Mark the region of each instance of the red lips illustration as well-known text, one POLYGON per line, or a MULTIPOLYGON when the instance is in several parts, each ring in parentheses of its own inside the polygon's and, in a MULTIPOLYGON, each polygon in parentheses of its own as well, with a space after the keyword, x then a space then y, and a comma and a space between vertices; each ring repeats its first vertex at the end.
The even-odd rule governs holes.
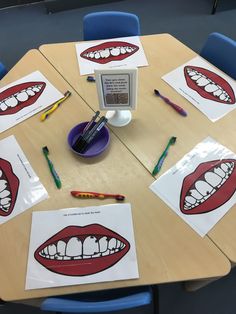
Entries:
POLYGON ((19 184, 19 180, 17 176, 13 173, 13 170, 11 164, 6 160, 0 158, 0 216, 8 216, 12 213, 16 200, 18 192, 19 184))
POLYGON ((93 224, 85 226, 68 226, 57 233, 45 242, 35 251, 34 256, 38 262, 49 270, 56 273, 69 276, 84 276, 97 273, 109 268, 118 262, 130 249, 130 245, 128 241, 118 234, 111 230, 99 224, 93 224))
POLYGON ((184 73, 185 77, 188 87, 192 89, 198 93, 198 94, 204 98, 215 101, 221 103, 230 105, 235 104, 235 97, 234 92, 232 88, 226 80, 221 77, 217 74, 207 69, 194 66, 188 65, 184 67, 184 73))
POLYGON ((181 212, 188 215, 195 214, 201 214, 213 211, 228 201, 234 195, 236 188, 236 159, 224 159, 222 160, 216 160, 202 163, 196 168, 194 172, 185 177, 182 187, 180 198, 180 208, 181 212))
POLYGON ((106 42, 89 48, 83 51, 80 55, 82 58, 101 64, 105 64, 111 61, 119 61, 124 59, 127 58, 135 53, 139 50, 139 47, 133 44, 127 42, 119 41, 109 41, 111 42, 106 42))
POLYGON ((23 83, 16 85, 13 86, 7 89, 0 93, 0 115, 6 115, 13 114, 28 106, 29 106, 36 102, 36 101, 42 93, 46 86, 46 82, 26 82, 28 83, 23 83))

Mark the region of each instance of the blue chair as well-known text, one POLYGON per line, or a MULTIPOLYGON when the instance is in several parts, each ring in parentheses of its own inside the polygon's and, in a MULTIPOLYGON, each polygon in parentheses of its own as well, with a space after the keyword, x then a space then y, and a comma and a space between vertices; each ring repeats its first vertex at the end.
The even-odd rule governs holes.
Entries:
POLYGON ((234 79, 236 79, 236 61, 235 63, 236 55, 236 41, 233 40, 219 33, 215 32, 209 35, 200 53, 201 56, 208 61, 227 74, 234 79))
POLYGON ((0 62, 0 79, 2 79, 7 73, 8 72, 6 68, 3 64, 3 63, 0 62))
POLYGON ((157 300, 154 300, 153 294, 157 299, 157 288, 155 285, 155 292, 153 293, 153 288, 149 286, 147 287, 138 287, 132 288, 118 289, 88 293, 84 293, 66 296, 58 297, 50 297, 45 299, 42 303, 40 307, 42 311, 51 311, 59 313, 114 313, 112 312, 121 313, 135 313, 139 309, 139 314, 148 314, 157 313, 157 300))
POLYGON ((83 32, 84 40, 108 39, 111 38, 131 36, 136 36, 140 35, 140 27, 139 18, 134 14, 124 12, 114 11, 106 11, 102 12, 96 12, 85 15, 83 19, 83 32))

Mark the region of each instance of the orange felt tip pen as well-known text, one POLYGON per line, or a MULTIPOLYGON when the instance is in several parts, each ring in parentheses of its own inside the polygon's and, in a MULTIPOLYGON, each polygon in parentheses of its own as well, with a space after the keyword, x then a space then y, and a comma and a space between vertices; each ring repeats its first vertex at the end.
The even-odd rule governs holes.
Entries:
POLYGON ((95 198, 102 199, 109 198, 113 198, 119 201, 123 201, 125 198, 125 196, 119 194, 115 194, 99 193, 95 192, 79 191, 71 191, 71 195, 77 198, 95 198))

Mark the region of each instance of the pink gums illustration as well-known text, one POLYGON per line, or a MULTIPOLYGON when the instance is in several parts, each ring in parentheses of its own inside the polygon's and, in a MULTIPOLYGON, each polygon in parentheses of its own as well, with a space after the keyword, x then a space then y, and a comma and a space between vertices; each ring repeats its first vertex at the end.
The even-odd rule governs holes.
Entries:
POLYGON ((188 215, 195 214, 203 214, 214 210, 226 203, 234 194, 236 189, 236 159, 224 159, 222 160, 216 160, 202 163, 196 168, 194 172, 186 176, 183 182, 180 198, 180 208, 181 212, 188 215))
POLYGON ((57 233, 45 242, 35 251, 34 256, 37 261, 43 266, 53 272, 64 275, 73 276, 84 276, 98 273, 114 265, 130 250, 130 243, 120 235, 109 229, 99 224, 92 224, 85 226, 68 226, 57 233))
POLYGON ((119 41, 109 41, 111 42, 106 42, 89 48, 83 51, 80 55, 81 57, 90 61, 102 64, 105 64, 112 61, 119 61, 128 58, 139 50, 139 47, 133 44, 127 42, 119 41))
POLYGON ((46 82, 26 82, 28 83, 23 83, 16 85, 13 86, 5 90, 0 93, 0 116, 3 115, 8 115, 17 113, 17 112, 26 107, 31 105, 36 102, 36 101, 42 93, 46 86, 46 82))
POLYGON ((185 77, 188 87, 192 89, 198 93, 198 94, 204 98, 215 101, 221 103, 229 105, 235 104, 235 97, 234 92, 232 88, 226 80, 221 77, 217 74, 206 69, 199 67, 189 65, 184 67, 184 73, 185 77))
POLYGON ((11 164, 6 160, 0 158, 0 216, 9 216, 12 212, 14 208, 18 192, 19 186, 19 180, 18 178, 13 172, 11 164))

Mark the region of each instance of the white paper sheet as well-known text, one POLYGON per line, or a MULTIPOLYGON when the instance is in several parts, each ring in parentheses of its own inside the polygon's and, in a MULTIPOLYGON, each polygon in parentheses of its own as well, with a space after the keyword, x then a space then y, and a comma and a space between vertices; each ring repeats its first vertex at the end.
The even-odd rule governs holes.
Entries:
POLYGON ((209 118, 213 123, 228 113, 236 108, 236 102, 235 98, 236 92, 236 82, 231 78, 215 67, 199 56, 198 56, 165 75, 161 78, 171 86, 180 94, 188 100, 209 118))
POLYGON ((78 62, 79 63, 80 75, 93 74, 95 69, 113 68, 124 67, 136 67, 147 66, 148 64, 142 45, 138 36, 129 36, 131 37, 126 37, 93 41, 84 42, 76 44, 76 50, 78 62))
POLYGON ((26 282, 26 289, 31 289, 100 282, 138 278, 138 272, 135 245, 133 230, 131 207, 130 204, 111 204, 113 205, 93 206, 82 208, 73 208, 58 210, 37 212, 33 212, 26 282))
POLYGON ((30 117, 35 114, 44 109, 64 96, 64 95, 55 88, 45 77, 45 76, 38 71, 36 71, 12 83, 7 85, 0 89, 0 133, 8 129, 30 117))
POLYGON ((151 190, 167 203, 169 207, 196 231, 199 235, 204 236, 228 211, 236 202, 236 155, 231 151, 209 137, 208 137, 187 154, 173 167, 156 180, 150 187, 151 190))
POLYGON ((36 204, 48 197, 47 192, 39 180, 39 179, 33 170, 27 159, 17 142, 14 136, 10 136, 0 141, 0 224, 4 223, 36 204))

